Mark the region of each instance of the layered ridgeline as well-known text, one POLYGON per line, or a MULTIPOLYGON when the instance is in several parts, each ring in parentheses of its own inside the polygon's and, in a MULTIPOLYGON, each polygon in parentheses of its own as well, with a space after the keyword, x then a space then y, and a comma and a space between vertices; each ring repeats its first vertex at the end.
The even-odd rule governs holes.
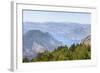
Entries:
POLYGON ((44 23, 38 22, 24 22, 23 25, 23 34, 24 34, 30 30, 40 30, 44 32, 50 32, 48 33, 52 34, 52 36, 58 40, 60 40, 62 40, 60 41, 65 40, 64 43, 67 43, 65 44, 69 45, 76 42, 76 43, 80 41, 82 39, 87 36, 91 33, 91 25, 89 24, 85 24, 75 23, 71 23, 57 22, 42 22, 44 23), (71 40, 72 43, 71 44, 69 40, 71 40), (69 41, 70 44, 68 44, 69 41), (60 36, 60 39, 59 38, 60 36))
POLYGON ((24 59, 25 57, 29 59, 31 59, 37 55, 39 53, 41 53, 45 51, 46 50, 52 51, 53 50, 62 44, 60 41, 58 41, 51 36, 48 32, 43 32, 39 30, 31 30, 29 31, 25 34, 23 36, 23 55, 24 59))

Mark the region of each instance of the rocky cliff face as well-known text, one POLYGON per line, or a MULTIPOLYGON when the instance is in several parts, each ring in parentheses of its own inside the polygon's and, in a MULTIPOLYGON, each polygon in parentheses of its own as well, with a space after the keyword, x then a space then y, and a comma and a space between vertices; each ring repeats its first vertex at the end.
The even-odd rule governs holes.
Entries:
POLYGON ((91 35, 88 36, 81 40, 81 43, 87 45, 91 45, 91 35))

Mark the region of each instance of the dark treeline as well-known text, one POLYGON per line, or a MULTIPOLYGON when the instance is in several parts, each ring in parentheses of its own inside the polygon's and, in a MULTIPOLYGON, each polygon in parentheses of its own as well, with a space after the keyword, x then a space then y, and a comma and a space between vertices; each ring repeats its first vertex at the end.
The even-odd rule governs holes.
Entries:
POLYGON ((37 56, 30 61, 26 58, 23 59, 23 62, 31 62, 44 61, 57 61, 70 60, 80 60, 87 59, 91 59, 91 46, 90 45, 80 44, 75 44, 77 45, 73 44, 69 47, 69 49, 67 45, 63 46, 59 46, 59 47, 52 51, 50 51, 46 50, 46 51, 42 53, 38 53, 37 56))

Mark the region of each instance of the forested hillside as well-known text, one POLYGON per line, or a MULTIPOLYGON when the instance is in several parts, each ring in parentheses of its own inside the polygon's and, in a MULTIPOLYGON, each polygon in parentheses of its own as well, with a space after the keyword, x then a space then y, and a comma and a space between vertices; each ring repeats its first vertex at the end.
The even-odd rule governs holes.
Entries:
POLYGON ((59 47, 52 51, 50 51, 46 50, 46 51, 42 53, 38 53, 38 55, 30 61, 26 58, 23 59, 23 62, 32 62, 45 61, 58 61, 71 60, 80 60, 87 59, 91 59, 91 49, 90 45, 82 44, 75 44, 77 45, 74 44, 72 45, 68 48, 67 45, 63 46, 59 46, 59 47))

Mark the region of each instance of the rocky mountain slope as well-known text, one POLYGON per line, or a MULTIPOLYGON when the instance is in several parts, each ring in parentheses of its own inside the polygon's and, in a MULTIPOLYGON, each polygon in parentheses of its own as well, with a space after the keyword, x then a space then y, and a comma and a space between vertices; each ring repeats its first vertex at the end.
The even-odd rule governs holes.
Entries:
POLYGON ((26 57, 30 59, 35 56, 36 56, 37 53, 44 52, 46 50, 50 50, 48 51, 53 50, 58 46, 61 45, 61 42, 57 41, 56 39, 51 36, 53 35, 51 35, 47 32, 43 32, 39 30, 31 30, 29 31, 25 34, 23 36, 23 57, 26 57))
POLYGON ((80 43, 87 45, 91 45, 91 35, 89 35, 80 41, 82 42, 80 43))

